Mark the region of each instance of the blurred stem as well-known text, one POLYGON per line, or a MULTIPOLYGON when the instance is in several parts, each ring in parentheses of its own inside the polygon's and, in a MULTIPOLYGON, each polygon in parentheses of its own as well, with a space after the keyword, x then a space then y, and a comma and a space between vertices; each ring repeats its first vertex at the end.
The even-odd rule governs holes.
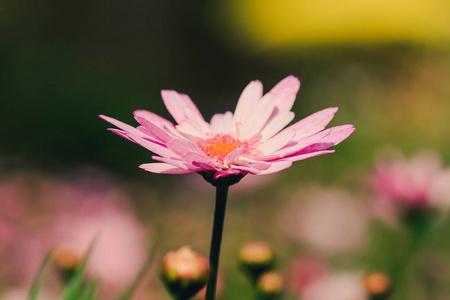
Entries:
POLYGON ((396 282, 398 282, 398 299, 403 300, 408 300, 407 289, 407 279, 408 269, 415 259, 424 243, 429 228, 427 222, 420 222, 414 226, 411 227, 411 238, 409 246, 403 258, 400 262, 399 266, 397 270, 396 282))
POLYGON ((210 250, 209 267, 209 278, 207 284, 206 295, 205 300, 215 300, 217 278, 220 252, 222 237, 224 220, 226 208, 226 204, 229 185, 222 184, 216 186, 216 200, 212 234, 210 250))
POLYGON ((252 287, 253 299, 256 300, 260 299, 260 297, 257 287, 257 280, 254 280, 252 283, 252 287))

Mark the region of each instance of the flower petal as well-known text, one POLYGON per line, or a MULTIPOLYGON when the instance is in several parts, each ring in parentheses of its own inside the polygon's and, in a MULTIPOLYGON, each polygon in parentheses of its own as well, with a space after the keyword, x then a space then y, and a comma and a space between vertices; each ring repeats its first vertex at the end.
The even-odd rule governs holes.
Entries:
POLYGON ((289 150, 289 153, 285 157, 290 157, 308 153, 313 152, 324 150, 334 146, 338 144, 344 140, 353 133, 355 129, 353 125, 340 125, 328 129, 318 133, 301 141, 289 150))
POLYGON ((134 133, 138 135, 144 135, 140 132, 134 127, 125 123, 110 117, 103 115, 99 115, 100 118, 106 121, 123 130, 126 132, 130 132, 134 133))
POLYGON ((233 169, 229 169, 224 171, 220 170, 219 170, 215 173, 214 178, 217 179, 221 177, 223 177, 233 175, 237 175, 246 172, 239 171, 241 170, 233 169))
POLYGON ((168 120, 152 112, 145 110, 138 110, 134 111, 134 117, 139 117, 145 119, 153 124, 154 124, 160 128, 168 127, 172 128, 176 128, 174 124, 168 120))
POLYGON ((201 155, 205 155, 204 154, 201 150, 194 142, 186 140, 176 139, 174 139, 167 143, 168 150, 169 149, 175 153, 180 156, 183 156, 189 153, 196 153, 201 155))
POLYGON ((208 133, 211 133, 211 128, 210 124, 205 121, 201 115, 200 116, 200 117, 191 110, 187 110, 186 109, 185 114, 187 118, 184 121, 189 123, 199 131, 202 135, 203 136, 208 133))
POLYGON ((227 111, 226 113, 222 114, 216 114, 212 117, 211 122, 211 130, 213 134, 217 134, 221 133, 225 134, 227 133, 231 133, 234 128, 233 123, 234 122, 233 115, 231 112, 227 111))
POLYGON ((261 138, 263 141, 268 139, 272 137, 286 126, 294 119, 295 115, 294 113, 289 111, 289 112, 282 113, 278 114, 268 121, 268 122, 261 131, 260 134, 261 134, 261 138))
MULTIPOLYGON (((274 161, 290 155, 295 155, 295 153, 300 151, 305 148, 311 145, 319 142, 331 133, 328 129, 327 131, 322 131, 315 134, 300 141, 290 141, 282 148, 275 152, 271 153, 265 155, 252 157, 252 159, 260 161, 274 161)), ((291 129, 290 127, 284 130, 291 129)))
POLYGON ((275 97, 271 94, 267 94, 257 102, 255 107, 252 108, 252 114, 245 120, 241 121, 242 125, 242 129, 240 131, 239 135, 239 139, 248 139, 260 132, 264 125, 266 124, 274 109, 274 101, 275 97))
POLYGON ((171 90, 162 90, 161 95, 164 103, 167 109, 178 124, 186 118, 186 110, 192 110, 193 114, 200 118, 203 118, 200 113, 198 109, 192 101, 187 95, 179 93, 175 91, 171 90))
POLYGON ((249 159, 248 166, 256 169, 261 170, 259 171, 265 170, 269 168, 271 164, 270 162, 261 161, 257 161, 255 160, 249 159))
POLYGON ((192 101, 187 95, 178 93, 176 91, 168 90, 162 90, 161 93, 164 102, 169 112, 173 117, 178 124, 186 120, 189 120, 191 124, 198 130, 203 133, 210 132, 210 125, 206 122, 198 109, 192 101))
POLYGON ((279 151, 278 152, 269 154, 268 155, 256 156, 252 157, 252 160, 257 161, 262 161, 271 162, 277 160, 282 159, 284 155, 285 154, 279 151))
POLYGON ((132 139, 138 144, 143 147, 151 151, 160 156, 165 157, 178 157, 175 153, 171 151, 167 148, 161 145, 151 141, 145 139, 133 133, 127 133, 127 136, 132 139))
POLYGON ((234 122, 241 122, 245 121, 248 117, 252 115, 254 107, 258 100, 262 99, 263 91, 263 87, 261 81, 252 81, 244 90, 241 95, 239 99, 235 110, 234 117, 234 122))
POLYGON ((295 98, 299 90, 300 86, 300 82, 298 78, 291 75, 287 77, 278 83, 269 93, 274 94, 276 98, 275 106, 280 110, 278 111, 282 113, 290 111, 295 101, 295 98))
POLYGON ((137 116, 134 118, 147 130, 145 131, 139 130, 141 131, 152 136, 165 143, 166 143, 173 139, 173 136, 157 126, 150 122, 144 118, 137 116))
POLYGON ((176 167, 172 165, 165 163, 148 163, 138 166, 141 168, 149 172, 155 173, 168 174, 186 174, 194 172, 194 171, 184 169, 176 167))
POLYGON ((126 132, 124 132, 124 131, 112 128, 109 128, 108 130, 128 140, 134 142, 132 143, 137 143, 134 140, 127 136, 126 132))
POLYGON ((341 142, 350 136, 355 130, 355 129, 354 125, 348 124, 344 125, 341 125, 330 128, 330 134, 325 137, 321 142, 328 143, 332 143, 335 145, 339 144, 341 142))
POLYGON ((203 154, 193 153, 188 153, 182 156, 183 161, 184 160, 191 163, 196 166, 200 166, 205 169, 213 169, 221 168, 222 164, 216 162, 209 157, 202 153, 203 154))
POLYGON ((160 162, 166 163, 179 168, 194 171, 199 171, 200 169, 189 162, 183 160, 171 158, 155 156, 152 156, 152 160, 153 159, 160 162))
POLYGON ((176 126, 177 131, 184 137, 190 140, 194 140, 198 138, 206 139, 206 133, 200 130, 194 126, 193 125, 190 121, 191 120, 186 119, 176 126))
POLYGON ((189 153, 188 153, 182 156, 182 159, 189 162, 199 162, 208 164, 212 162, 213 162, 211 158, 203 154, 195 153, 191 153, 193 152, 189 153))
POLYGON ((292 165, 292 161, 286 160, 281 160, 277 161, 271 162, 271 166, 267 169, 260 172, 260 175, 262 175, 274 173, 288 168, 292 165))
POLYGON ((227 166, 238 163, 238 160, 241 155, 245 152, 245 148, 239 148, 230 152, 224 159, 224 165, 227 166))
POLYGON ((295 134, 297 132, 293 129, 289 128, 287 129, 282 131, 276 135, 272 138, 264 142, 258 147, 255 149, 260 151, 264 154, 268 154, 276 151, 285 146, 292 138, 295 134))
POLYGON ((332 107, 325 109, 315 113, 297 122, 288 128, 293 128, 297 130, 297 133, 294 139, 296 140, 300 140, 311 135, 324 129, 329 122, 331 121, 335 114, 338 109, 337 107, 332 107))
POLYGON ((324 151, 319 151, 303 154, 298 155, 290 157, 285 158, 293 162, 296 161, 298 161, 314 157, 327 154, 333 153, 336 151, 334 150, 322 150, 324 151))
POLYGON ((302 150, 303 149, 311 145, 318 143, 322 140, 328 135, 329 135, 331 131, 327 129, 314 134, 310 136, 299 141, 293 141, 289 142, 286 146, 272 154, 279 154, 283 156, 284 157, 286 156, 302 150))
POLYGON ((201 172, 203 170, 210 170, 217 171, 218 169, 211 165, 206 163, 195 161, 192 162, 193 165, 198 167, 201 168, 201 172))
POLYGON ((261 173, 261 171, 255 168, 250 167, 246 166, 231 165, 231 169, 238 170, 243 171, 241 172, 249 173, 255 175, 257 175, 261 173))

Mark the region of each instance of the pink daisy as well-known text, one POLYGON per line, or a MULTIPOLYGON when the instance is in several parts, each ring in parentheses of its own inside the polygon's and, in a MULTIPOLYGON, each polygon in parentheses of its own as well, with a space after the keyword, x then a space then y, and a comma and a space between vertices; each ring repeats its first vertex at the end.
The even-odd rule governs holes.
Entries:
POLYGON ((236 175, 240 177, 248 173, 256 175, 270 174, 290 167, 293 162, 324 154, 333 153, 335 150, 326 150, 347 138, 354 130, 354 125, 343 125, 325 129, 337 110, 336 107, 327 108, 311 115, 290 126, 286 127, 294 118, 294 114, 291 110, 301 82, 294 76, 289 76, 280 82, 268 93, 264 95, 261 81, 252 81, 244 90, 239 99, 234 113, 228 112, 214 115, 209 123, 205 121, 198 109, 187 95, 168 90, 161 91, 162 99, 177 125, 151 112, 144 110, 134 111, 134 117, 141 124, 136 128, 109 117, 99 116, 120 129, 109 129, 119 135, 146 148, 157 155, 151 157, 158 162, 142 164, 140 168, 153 173, 180 174, 198 172, 214 181, 221 177, 236 175))
POLYGON ((373 189, 380 201, 387 201, 401 207, 417 207, 415 208, 437 206, 439 202, 444 200, 443 193, 438 193, 439 183, 445 173, 441 160, 437 154, 433 152, 423 152, 418 154, 409 160, 405 159, 401 154, 378 161, 370 180, 373 189))

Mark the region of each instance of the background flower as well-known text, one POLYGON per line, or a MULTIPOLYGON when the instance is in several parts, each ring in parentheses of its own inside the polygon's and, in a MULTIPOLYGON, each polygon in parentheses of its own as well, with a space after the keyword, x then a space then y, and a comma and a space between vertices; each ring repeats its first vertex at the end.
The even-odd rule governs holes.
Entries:
POLYGON ((43 197, 43 192, 50 180, 41 178, 38 174, 26 173, 20 173, 12 176, 6 180, 0 182, 0 241, 2 245, 0 252, 0 260, 2 267, 0 271, 0 275, 5 282, 9 285, 14 284, 30 284, 35 276, 45 254, 49 249, 49 245, 46 241, 46 233, 49 228, 49 221, 55 208, 43 197))
POLYGON ((368 218, 368 212, 364 205, 344 191, 334 190, 317 190, 308 192, 302 191, 292 198, 291 202, 280 216, 282 229, 287 235, 297 241, 323 253, 328 254, 338 254, 358 250, 363 246, 367 236, 368 218))
MULTIPOLYGON (((138 221, 132 211, 129 197, 122 188, 113 185, 105 176, 75 175, 70 179, 52 179, 30 174, 20 174, 0 184, 1 203, 0 226, 0 236, 2 244, 2 280, 9 285, 30 285, 36 275, 46 253, 53 247, 63 247, 72 253, 80 261, 91 244, 96 241, 94 250, 87 267, 90 276, 99 277, 103 293, 112 294, 124 289, 134 278, 141 267, 147 255, 148 240, 146 231, 138 221), (42 214, 35 214, 35 210, 42 211, 42 214)), ((49 281, 49 285, 57 286, 55 273, 49 281)))
POLYGON ((121 189, 113 186, 108 181, 80 177, 78 182, 60 182, 51 189, 51 197, 60 204, 60 212, 56 217, 51 230, 52 236, 51 240, 53 245, 60 245, 73 251, 76 256, 83 257, 91 244, 95 243, 87 268, 91 276, 100 278, 103 292, 110 294, 121 290, 130 284, 139 271, 145 260, 147 253, 148 242, 144 228, 136 219, 129 205, 130 199, 121 189))
MULTIPOLYGON (((8 290, 3 294, 1 299, 4 300, 20 300, 27 299, 29 290, 29 286, 21 286, 23 287, 19 287, 12 289, 8 290)), ((41 300, 53 300, 57 298, 57 295, 53 292, 42 289, 39 294, 38 299, 41 300)))
POLYGON ((443 169, 441 160, 436 153, 424 152, 418 154, 409 160, 407 160, 401 156, 396 157, 379 161, 376 165, 371 181, 374 190, 377 196, 400 206, 421 207, 433 206, 438 205, 439 195, 434 190, 438 180, 441 180, 443 169))
POLYGON ((301 255, 293 260, 289 265, 289 272, 287 278, 288 287, 292 293, 302 296, 308 288, 318 281, 329 275, 331 271, 327 263, 321 259, 312 255, 301 255))
POLYGON ((365 300, 367 297, 361 277, 359 275, 350 273, 336 273, 318 280, 307 289, 304 294, 304 300, 346 300, 350 299, 359 300, 365 300))

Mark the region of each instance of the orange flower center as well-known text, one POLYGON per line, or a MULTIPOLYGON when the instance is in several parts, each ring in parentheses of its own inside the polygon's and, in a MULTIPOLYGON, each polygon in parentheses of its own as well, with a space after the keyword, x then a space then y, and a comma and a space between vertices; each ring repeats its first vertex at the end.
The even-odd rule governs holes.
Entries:
POLYGON ((208 139, 197 142, 197 144, 202 151, 208 156, 217 162, 223 163, 226 156, 234 150, 243 147, 247 148, 250 144, 246 141, 240 141, 234 138, 229 134, 222 135, 218 134, 213 137, 208 139))

